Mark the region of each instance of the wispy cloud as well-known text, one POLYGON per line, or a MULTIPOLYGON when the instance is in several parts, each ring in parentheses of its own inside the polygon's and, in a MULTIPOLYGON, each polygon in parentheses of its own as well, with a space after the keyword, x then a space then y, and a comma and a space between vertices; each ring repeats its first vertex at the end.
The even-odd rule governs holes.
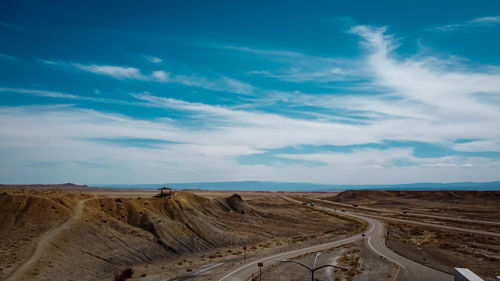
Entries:
POLYGON ((481 97, 498 97, 500 93, 500 75, 488 72, 470 71, 456 71, 449 69, 447 63, 436 58, 412 58, 404 60, 398 60, 390 53, 398 46, 392 36, 386 34, 386 28, 374 28, 366 26, 353 27, 352 32, 361 36, 364 40, 365 46, 370 52, 367 62, 377 85, 390 89, 391 95, 389 100, 383 100, 386 105, 409 101, 407 108, 420 108, 427 111, 428 115, 435 115, 433 119, 451 123, 459 121, 464 123, 473 121, 498 122, 500 117, 498 105, 485 103, 481 97))
POLYGON ((161 63, 164 61, 161 58, 153 56, 144 55, 143 57, 148 61, 152 63, 157 64, 161 63))
POLYGON ((432 30, 445 31, 454 31, 462 29, 476 28, 485 27, 489 27, 494 26, 500 24, 500 16, 488 16, 486 17, 480 17, 460 23, 441 25, 431 28, 432 30))
POLYGON ((9 92, 26 94, 30 94, 40 96, 56 98, 60 98, 73 99, 79 98, 78 96, 66 93, 57 92, 53 91, 39 90, 32 89, 16 88, 0 88, 0 92, 9 92))
POLYGON ((308 55, 298 52, 279 50, 274 50, 253 48, 238 46, 213 46, 211 47, 249 53, 268 60, 279 63, 279 67, 275 69, 265 69, 249 71, 248 74, 253 75, 264 76, 290 82, 300 83, 310 81, 322 83, 343 80, 348 80, 361 75, 361 69, 357 68, 357 72, 353 72, 354 62, 345 59, 337 58, 332 58, 308 55))
POLYGON ((107 65, 95 65, 97 64, 86 65, 78 63, 74 63, 73 66, 82 70, 93 73, 109 76, 120 79, 130 79, 147 80, 148 78, 141 73, 139 69, 132 67, 127 67, 107 65))
POLYGON ((0 60, 4 60, 17 61, 18 59, 16 57, 9 55, 0 53, 0 60))
POLYGON ((223 76, 218 78, 210 79, 202 76, 190 75, 175 75, 170 81, 188 86, 198 87, 217 91, 232 92, 240 94, 251 94, 255 91, 255 87, 247 83, 227 77, 223 76))
POLYGON ((19 28, 20 26, 13 24, 5 22, 0 22, 0 27, 14 29, 19 28))
POLYGON ((91 96, 77 95, 70 93, 54 91, 35 89, 18 88, 14 88, 0 87, 0 92, 14 93, 44 97, 58 99, 69 99, 77 101, 88 101, 101 103, 114 104, 120 104, 140 106, 148 106, 148 105, 135 102, 129 102, 122 99, 117 99, 91 96))
POLYGON ((153 71, 152 73, 152 77, 156 80, 160 82, 168 82, 170 78, 170 73, 163 71, 153 71))
POLYGON ((117 79, 126 79, 167 83, 173 83, 216 91, 220 91, 241 94, 252 94, 256 89, 255 87, 247 83, 231 78, 224 76, 220 76, 212 78, 208 78, 200 75, 192 75, 176 74, 161 70, 152 71, 150 74, 146 74, 138 68, 129 66, 105 65, 93 64, 71 63, 60 61, 45 60, 41 59, 39 61, 45 64, 59 66, 76 68, 83 71, 100 75, 108 76, 117 79))
MULTIPOLYGON (((454 157, 418 158, 414 156, 411 148, 389 149, 362 149, 347 153, 300 154, 280 154, 279 156, 294 159, 323 162, 325 166, 290 165, 284 166, 254 165, 241 165, 235 157, 263 152, 259 147, 269 147, 269 142, 280 147, 291 141, 295 143, 307 143, 314 139, 324 141, 339 136, 330 142, 340 143, 342 138, 354 138, 345 135, 343 130, 318 124, 289 120, 267 114, 260 117, 258 113, 241 114, 231 126, 218 125, 197 129, 180 126, 173 120, 139 120, 125 116, 69 107, 32 106, 28 107, 0 107, 0 126, 2 134, 0 141, 0 151, 5 157, 9 157, 9 164, 0 169, 0 174, 7 182, 20 176, 19 171, 42 174, 38 181, 49 182, 57 172, 53 167, 27 167, 25 163, 57 163, 64 168, 64 175, 74 180, 82 181, 111 182, 117 178, 132 183, 140 181, 147 177, 150 182, 178 181, 235 180, 246 178, 256 179, 348 183, 380 183, 421 181, 423 172, 428 180, 440 181, 482 179, 495 179, 498 163, 490 159, 454 157), (145 147, 114 145, 112 141, 93 141, 93 139, 108 140, 149 139, 158 144, 153 147, 145 147), (401 168, 394 162, 412 160, 413 165, 401 168), (95 163, 90 165, 80 163, 95 163), (363 177, 358 176, 362 171, 363 177)), ((240 113, 229 110, 220 110, 214 107, 170 100, 170 105, 205 112, 214 112, 226 118, 240 113)), ((32 179, 23 177, 27 182, 32 179)))

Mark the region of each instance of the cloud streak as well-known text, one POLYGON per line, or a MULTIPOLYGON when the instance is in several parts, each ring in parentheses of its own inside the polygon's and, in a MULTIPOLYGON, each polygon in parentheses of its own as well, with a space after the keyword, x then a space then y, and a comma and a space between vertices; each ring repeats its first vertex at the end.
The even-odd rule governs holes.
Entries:
POLYGON ((18 59, 16 57, 9 55, 0 53, 0 60, 4 60, 17 61, 18 59))
POLYGON ((180 84, 185 86, 201 88, 209 90, 234 93, 238 94, 249 95, 253 94, 256 89, 255 87, 247 83, 225 76, 221 76, 213 78, 209 78, 198 75, 190 75, 176 74, 161 70, 153 70, 150 74, 146 74, 138 68, 129 66, 106 65, 94 64, 70 63, 60 61, 44 60, 38 60, 46 65, 50 65, 75 68, 86 72, 110 77, 122 80, 133 80, 180 84))
POLYGON ((108 65, 95 65, 97 64, 86 65, 78 63, 74 63, 73 66, 81 70, 92 73, 113 77, 113 78, 124 79, 148 80, 149 78, 142 74, 139 69, 132 67, 127 67, 108 65))
POLYGON ((443 32, 451 31, 455 31, 465 29, 478 28, 482 28, 491 27, 500 24, 500 16, 488 16, 486 17, 480 17, 460 23, 452 24, 441 25, 433 27, 432 30, 445 31, 443 32))
POLYGON ((359 67, 355 72, 353 68, 355 67, 354 62, 345 59, 337 58, 331 58, 307 55, 299 52, 261 49, 237 46, 216 46, 213 48, 248 53, 273 62, 279 63, 279 68, 275 69, 254 70, 248 72, 249 75, 262 76, 276 79, 284 81, 298 83, 309 82, 326 83, 336 81, 351 80, 355 79, 361 75, 359 67))

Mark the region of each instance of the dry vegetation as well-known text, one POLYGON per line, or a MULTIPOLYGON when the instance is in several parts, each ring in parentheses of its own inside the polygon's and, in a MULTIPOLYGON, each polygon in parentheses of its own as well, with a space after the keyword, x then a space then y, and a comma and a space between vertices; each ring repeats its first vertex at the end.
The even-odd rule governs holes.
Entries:
MULTIPOLYGON (((366 248, 362 240, 357 242, 323 251, 317 262, 317 267, 326 264, 332 264, 345 267, 348 270, 329 268, 329 267, 316 271, 315 276, 315 280, 354 281, 369 281, 378 280, 380 281, 391 280, 396 273, 397 269, 393 264, 375 254, 366 248)), ((282 263, 268 268, 264 271, 263 275, 267 281, 297 281, 310 280, 311 276, 310 272, 301 266, 291 263, 282 263)), ((316 253, 311 254, 299 256, 293 259, 308 265, 312 265, 316 253)), ((259 280, 257 275, 253 280, 259 280)))
POLYGON ((453 267, 465 267, 470 269, 487 280, 491 280, 498 275, 500 266, 500 237, 450 231, 427 227, 403 224, 389 223, 387 244, 390 248, 404 256, 418 262, 442 271, 450 272, 453 267))
POLYGON ((500 222, 500 191, 397 191, 375 190, 348 190, 336 196, 327 197, 328 199, 340 203, 357 204, 368 207, 390 209, 400 211, 404 211, 446 216, 479 220, 487 220, 500 222))

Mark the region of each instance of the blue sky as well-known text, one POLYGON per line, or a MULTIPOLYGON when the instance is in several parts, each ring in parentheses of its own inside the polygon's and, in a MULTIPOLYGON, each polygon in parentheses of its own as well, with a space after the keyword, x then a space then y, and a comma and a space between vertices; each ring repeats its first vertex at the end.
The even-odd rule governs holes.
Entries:
POLYGON ((0 8, 0 178, 2 183, 142 183, 255 180, 339 184, 387 184, 421 182, 500 181, 500 12, 498 1, 349 1, 156 1, 2 1, 0 8))

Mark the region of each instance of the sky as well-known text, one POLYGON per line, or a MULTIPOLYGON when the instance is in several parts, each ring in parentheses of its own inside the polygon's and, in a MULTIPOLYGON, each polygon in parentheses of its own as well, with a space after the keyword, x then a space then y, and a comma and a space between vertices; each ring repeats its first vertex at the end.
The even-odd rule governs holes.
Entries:
POLYGON ((328 184, 392 184, 426 182, 500 181, 500 1, 122 1, 41 1, 5 0, 0 3, 0 183, 52 183, 71 182, 85 184, 239 181, 246 180, 321 183, 328 184))

